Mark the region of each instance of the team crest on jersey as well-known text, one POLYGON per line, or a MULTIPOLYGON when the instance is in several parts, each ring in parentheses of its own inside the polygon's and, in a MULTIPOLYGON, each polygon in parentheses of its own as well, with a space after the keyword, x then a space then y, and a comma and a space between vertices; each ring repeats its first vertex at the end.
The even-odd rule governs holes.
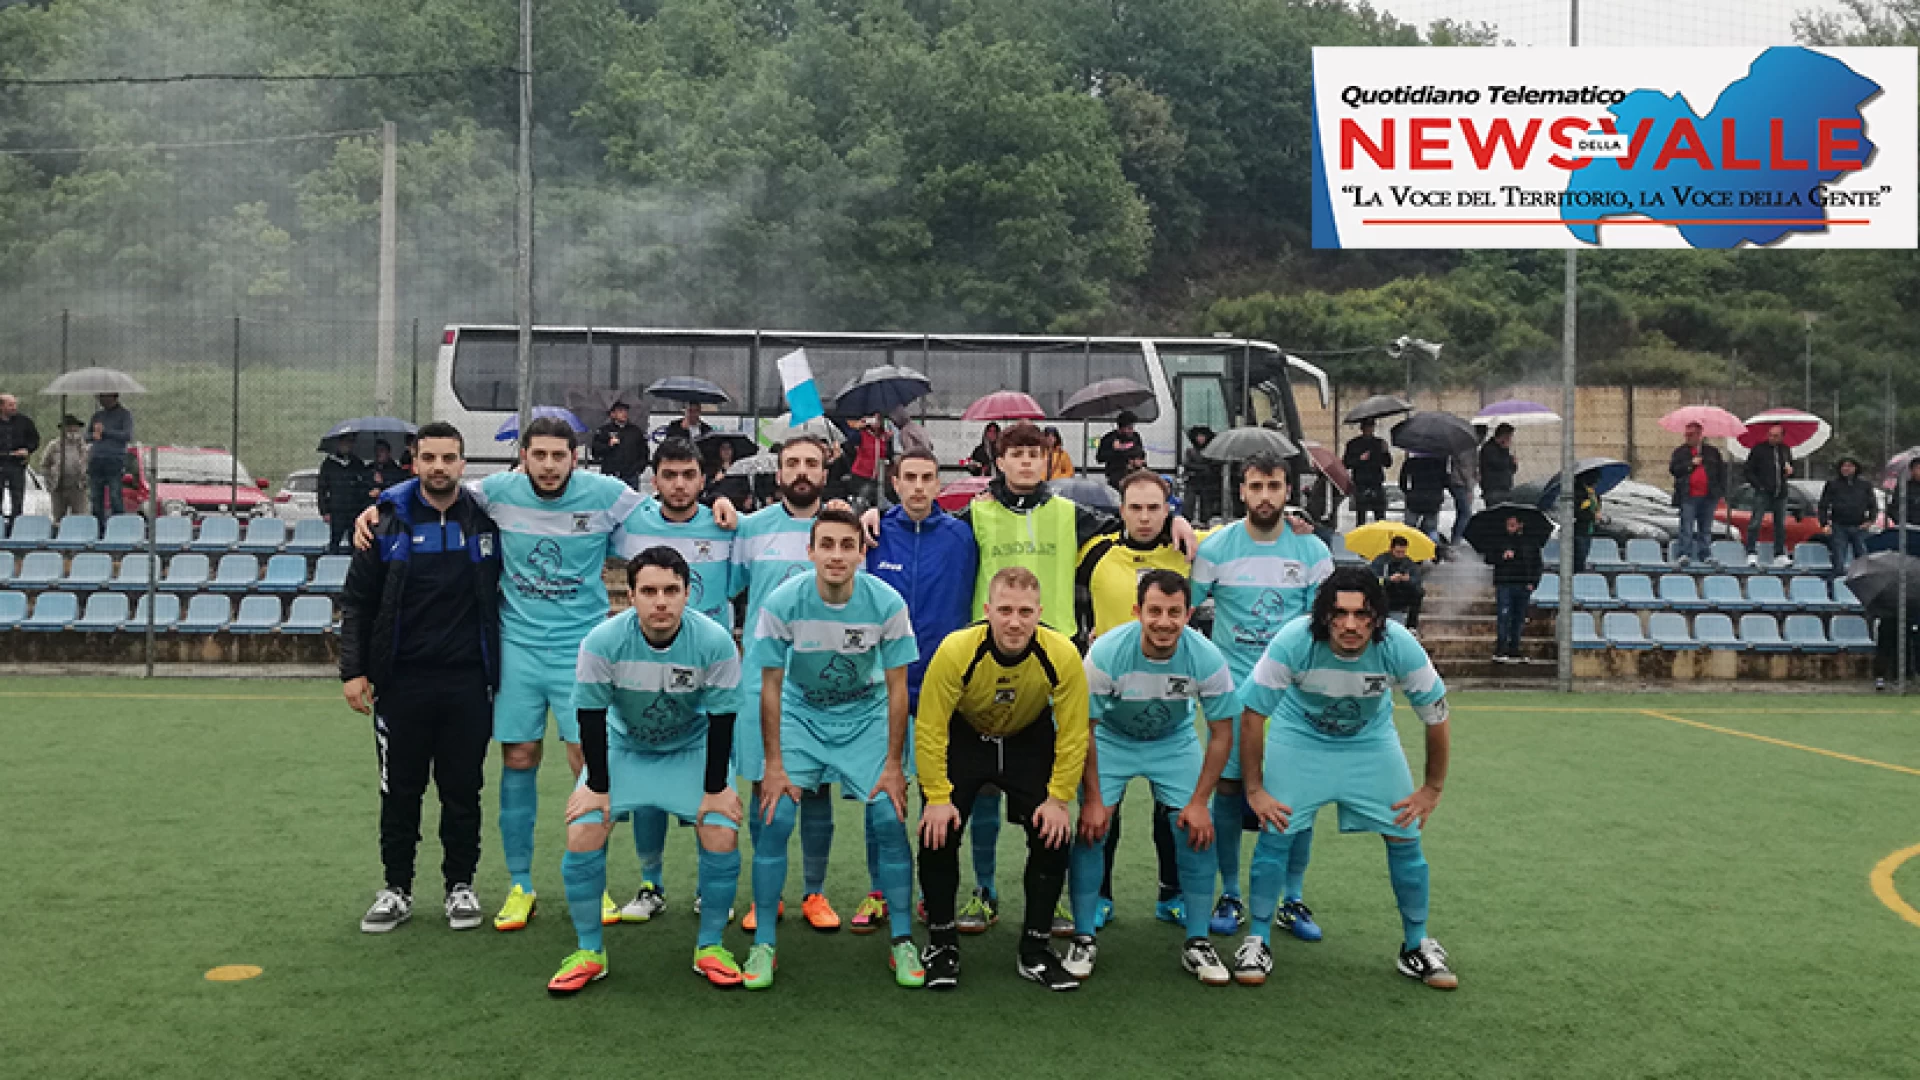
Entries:
POLYGON ((669 688, 676 690, 692 689, 695 685, 695 671, 687 668, 674 667, 670 671, 669 688))
POLYGON ((572 518, 572 529, 574 533, 587 533, 591 530, 592 513, 573 513, 572 518))
POLYGON ((844 640, 843 647, 849 649, 863 649, 867 647, 864 628, 846 628, 844 632, 844 640))
POLYGON ((1167 693, 1172 696, 1184 696, 1188 694, 1190 680, 1185 677, 1169 677, 1167 681, 1167 693))
POLYGON ((478 551, 481 558, 491 558, 493 555, 493 537, 490 535, 482 535, 477 538, 478 544, 478 551))
POLYGON ((1376 696, 1386 692, 1387 684, 1387 676, 1379 675, 1370 675, 1365 677, 1364 694, 1368 696, 1376 696))
POLYGON ((697 561, 705 562, 712 561, 712 546, 710 541, 698 540, 693 543, 694 554, 697 561))
POLYGON ((1284 585, 1297 586, 1304 583, 1304 569, 1299 563, 1289 562, 1282 567, 1282 578, 1284 585))
POLYGON ((1017 695, 1017 690, 1013 689, 996 689, 993 700, 995 705, 1010 705, 1015 702, 1017 695))

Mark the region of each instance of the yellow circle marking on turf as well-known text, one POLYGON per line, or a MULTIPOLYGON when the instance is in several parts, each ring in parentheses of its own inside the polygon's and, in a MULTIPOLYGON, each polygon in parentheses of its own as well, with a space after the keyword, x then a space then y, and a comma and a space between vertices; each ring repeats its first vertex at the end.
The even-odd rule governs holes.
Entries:
POLYGON ((236 982, 250 980, 263 974, 263 968, 253 965, 237 964, 217 966, 206 972, 205 980, 215 982, 236 982))
POLYGON ((1870 875, 1871 886, 1875 895, 1883 904, 1910 924, 1920 926, 1920 911, 1907 903, 1897 890, 1894 880, 1895 873, 1904 864, 1920 854, 1920 844, 1891 853, 1877 864, 1870 875))

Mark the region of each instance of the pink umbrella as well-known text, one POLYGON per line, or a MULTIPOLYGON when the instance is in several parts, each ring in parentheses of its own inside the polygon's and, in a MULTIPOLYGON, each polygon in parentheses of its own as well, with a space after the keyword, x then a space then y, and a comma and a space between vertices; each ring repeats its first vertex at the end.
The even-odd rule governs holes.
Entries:
POLYGON ((1024 393, 1013 391, 999 391, 987 395, 975 401, 963 412, 962 421, 1036 420, 1045 419, 1046 413, 1033 398, 1024 393))
POLYGON ((964 477, 954 481, 941 490, 935 501, 948 512, 956 512, 987 491, 990 484, 990 477, 964 477))
POLYGON ((1339 457, 1322 444, 1309 440, 1304 443, 1304 447, 1315 469, 1327 478, 1341 493, 1351 496, 1353 486, 1350 474, 1339 457))
POLYGON ((1710 405, 1691 405, 1679 408, 1660 418, 1659 426, 1664 430, 1682 435, 1689 424, 1697 423, 1702 426, 1704 438, 1736 438, 1744 432, 1746 426, 1740 419, 1724 409, 1710 405))
POLYGON ((1831 437, 1831 429, 1824 420, 1812 414, 1789 408, 1776 408, 1763 411, 1748 419, 1743 432, 1735 439, 1741 446, 1751 449, 1768 440, 1769 429, 1777 425, 1783 429, 1783 443, 1797 451, 1794 456, 1803 457, 1831 437))

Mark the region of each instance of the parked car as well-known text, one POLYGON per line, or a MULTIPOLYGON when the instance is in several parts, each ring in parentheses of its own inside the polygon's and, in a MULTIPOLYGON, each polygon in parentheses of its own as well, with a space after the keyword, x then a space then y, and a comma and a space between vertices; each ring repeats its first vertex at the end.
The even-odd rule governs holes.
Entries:
POLYGON ((290 474, 274 497, 272 513, 277 517, 286 520, 314 519, 321 517, 317 503, 318 481, 318 469, 301 469, 290 474))
MULTIPOLYGON (((1789 480, 1786 525, 1788 548, 1808 539, 1821 537, 1823 531, 1818 520, 1818 503, 1823 481, 1789 480)), ((1726 522, 1743 542, 1747 538, 1754 501, 1754 492, 1750 486, 1742 484, 1733 491, 1716 513, 1717 520, 1726 522)), ((1762 515, 1758 536, 1758 541, 1769 542, 1774 540, 1771 512, 1762 515)))
MULTIPOLYGON (((274 507, 266 492, 270 481, 256 476, 223 448, 157 447, 158 497, 162 514, 191 514, 228 513, 245 516, 270 514, 274 507)), ((123 491, 129 506, 147 504, 147 447, 135 446, 123 491)))

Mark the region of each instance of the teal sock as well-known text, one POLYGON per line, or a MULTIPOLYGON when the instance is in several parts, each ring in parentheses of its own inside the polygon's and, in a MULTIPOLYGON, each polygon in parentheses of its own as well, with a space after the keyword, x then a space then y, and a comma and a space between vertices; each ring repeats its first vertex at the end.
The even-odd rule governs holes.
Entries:
MULTIPOLYGON (((1186 830, 1175 827, 1172 831, 1175 847, 1177 874, 1184 907, 1184 928, 1188 938, 1204 938, 1209 936, 1211 892, 1217 865, 1210 853, 1191 847, 1186 830)), ((1155 808, 1163 820, 1173 817, 1178 812, 1168 808, 1165 812, 1155 808)))
POLYGON ((869 826, 864 832, 867 867, 869 873, 870 891, 884 893, 884 888, 881 882, 880 855, 880 848, 873 828, 869 826))
POLYGON ((603 848, 592 852, 567 851, 563 857, 562 871, 569 914, 575 929, 578 948, 598 952, 604 951, 601 917, 601 902, 606 890, 606 852, 603 848))
POLYGON ((1241 894, 1240 885, 1241 839, 1243 832, 1243 797, 1239 792, 1225 793, 1215 792, 1210 803, 1210 813, 1216 834, 1215 849, 1222 896, 1238 898, 1241 894))
POLYGON ((529 892, 533 891, 531 872, 534 850, 534 827, 538 801, 537 768, 517 769, 502 766, 499 801, 499 824, 503 852, 512 883, 529 892))
POLYGON ((1089 844, 1076 835, 1071 845, 1068 884, 1069 903, 1077 934, 1091 936, 1096 933, 1097 914, 1100 897, 1099 893, 1104 875, 1104 844, 1089 844))
POLYGON ((663 859, 668 823, 667 813, 656 809, 645 809, 632 812, 632 825, 635 848, 641 867, 643 881, 664 892, 663 859))
POLYGON ((1264 829, 1257 836, 1250 874, 1248 936, 1265 941, 1270 937, 1271 926, 1284 884, 1293 837, 1264 829))
POLYGON ((1416 948, 1427 935, 1430 871, 1418 838, 1405 842, 1388 841, 1386 845, 1390 878, 1403 923, 1404 946, 1409 949, 1416 948))
MULTIPOLYGON (((797 809, 792 799, 782 795, 778 800, 773 820, 762 825, 761 834, 754 851, 753 893, 756 909, 755 944, 776 945, 777 938, 778 907, 788 871, 788 850, 797 815, 797 809)), ((759 819, 761 813, 756 806, 754 818, 759 819)), ((703 917, 706 906, 703 900, 703 917)))
POLYGON ((1289 902, 1298 902, 1303 900, 1304 877, 1311 857, 1313 830, 1309 827, 1294 834, 1286 873, 1284 899, 1289 902))
POLYGON ((702 847, 698 857, 698 893, 701 903, 700 923, 696 947, 704 947, 720 944, 735 901, 742 859, 737 849, 724 852, 711 852, 702 847))
POLYGON ((803 862, 803 882, 805 894, 823 893, 828 872, 834 829, 834 809, 830 786, 823 785, 820 790, 804 793, 799 809, 799 825, 803 862))
POLYGON ((997 845, 1004 816, 1002 794, 997 793, 977 796, 970 812, 969 825, 972 835, 972 859, 977 886, 996 898, 997 845))
POLYGON ((889 799, 867 803, 865 823, 869 842, 875 851, 879 889, 887 901, 891 934, 894 939, 910 938, 912 929, 912 858, 904 822, 899 819, 889 799))

